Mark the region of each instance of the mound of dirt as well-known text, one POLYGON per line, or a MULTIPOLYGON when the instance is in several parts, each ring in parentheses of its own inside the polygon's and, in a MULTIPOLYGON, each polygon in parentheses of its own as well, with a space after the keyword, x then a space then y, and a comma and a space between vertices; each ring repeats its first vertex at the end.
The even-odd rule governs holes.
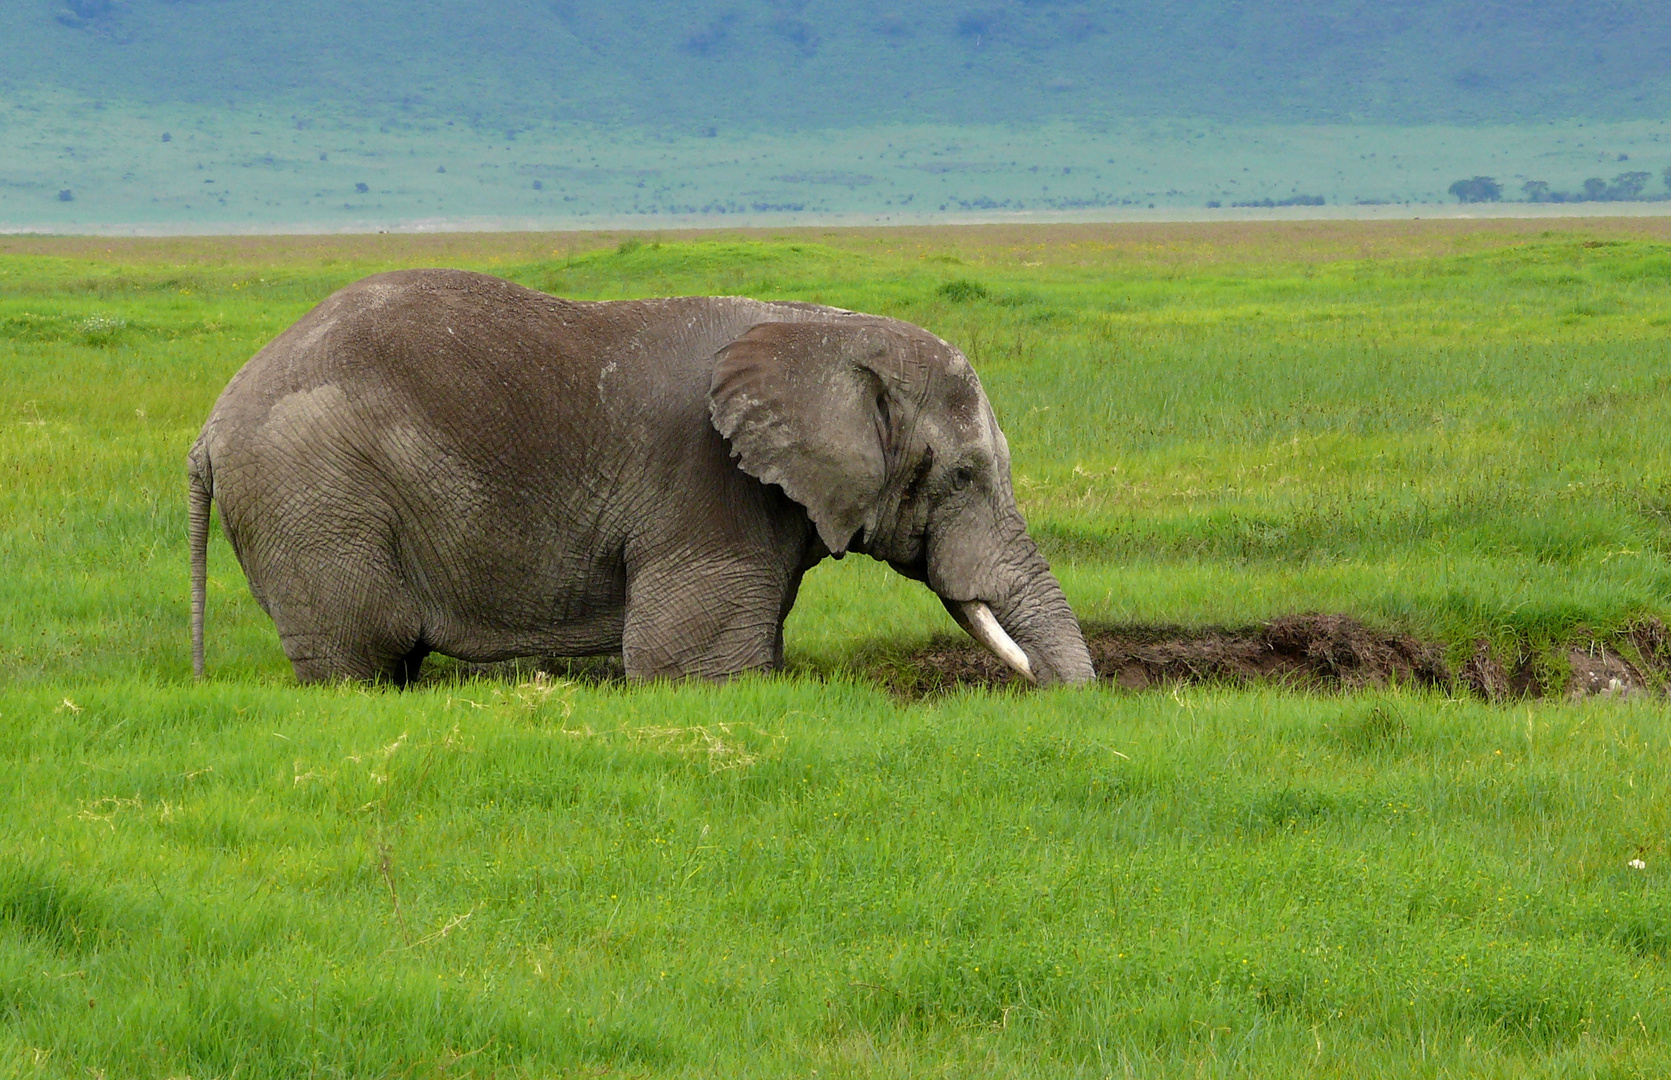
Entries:
POLYGON ((1636 667, 1616 654, 1604 648, 1597 647, 1590 649, 1574 648, 1567 654, 1572 673, 1566 689, 1566 697, 1570 700, 1579 700, 1590 697, 1613 698, 1630 698, 1648 690, 1648 684, 1636 667))
POLYGON ((1459 674, 1459 682, 1477 696, 1489 701, 1502 701, 1516 693, 1514 684, 1501 661, 1495 656, 1488 641, 1479 638, 1475 643, 1472 655, 1459 674))
POLYGON ((1589 698, 1629 698, 1656 691, 1671 674, 1671 634, 1656 618, 1633 625, 1624 635, 1624 642, 1637 656, 1636 662, 1626 658, 1606 641, 1592 640, 1565 648, 1561 654, 1568 671, 1561 673, 1558 664, 1540 663, 1535 655, 1522 655, 1511 670, 1495 656, 1486 640, 1476 641, 1473 654, 1458 676, 1459 684, 1485 700, 1496 702, 1517 698, 1561 696, 1573 701, 1589 698))
MULTIPOLYGON (((1403 684, 1450 686, 1454 678, 1439 649, 1404 634, 1377 631, 1346 615, 1308 614, 1282 617, 1254 627, 1197 629, 1157 626, 1086 626, 1086 638, 1098 676, 1132 690, 1179 682, 1275 683, 1298 688, 1330 689, 1403 684)), ((961 685, 1005 686, 1017 678, 1001 662, 970 640, 937 639, 924 648, 878 665, 878 677, 895 692, 919 697, 961 685)))
POLYGON ((1273 682, 1287 685, 1352 688, 1392 684, 1448 685, 1453 677, 1440 650, 1406 635, 1373 630, 1350 616, 1310 614, 1281 617, 1254 628, 1239 631, 1218 629, 1158 638, 1151 632, 1147 641, 1111 628, 1093 633, 1089 643, 1099 675, 1119 681, 1124 687, 1141 688, 1161 682, 1208 679, 1235 682, 1273 682))
MULTIPOLYGON (((1468 693, 1491 702, 1530 697, 1627 698, 1658 691, 1671 675, 1671 631, 1654 619, 1635 625, 1618 644, 1637 654, 1639 661, 1628 659, 1606 641, 1594 640, 1566 647, 1555 657, 1522 656, 1508 669, 1482 638, 1461 670, 1454 673, 1444 659, 1442 647, 1404 634, 1376 630, 1347 615, 1307 614, 1282 617, 1245 628, 1086 625, 1086 638, 1098 677, 1137 690, 1177 683, 1273 684, 1298 689, 1329 691, 1392 685, 1418 685, 1468 693)), ((1001 662, 971 640, 946 637, 906 654, 876 659, 864 665, 865 671, 901 696, 917 698, 967 685, 995 687, 1020 682, 1001 662)))

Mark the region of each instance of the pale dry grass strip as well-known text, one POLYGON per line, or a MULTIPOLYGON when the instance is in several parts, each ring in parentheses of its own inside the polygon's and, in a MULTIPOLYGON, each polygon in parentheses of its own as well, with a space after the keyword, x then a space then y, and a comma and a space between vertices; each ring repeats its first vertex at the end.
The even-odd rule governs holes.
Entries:
POLYGON ((706 762, 710 774, 751 766, 759 760, 761 755, 747 746, 739 735, 749 733, 769 741, 776 748, 787 741, 787 735, 768 732, 751 723, 719 722, 711 725, 664 726, 658 725, 624 726, 600 731, 588 725, 559 728, 561 733, 577 739, 624 737, 630 743, 673 756, 706 762))
POLYGON ((446 937, 454 930, 473 917, 477 909, 473 907, 471 910, 451 917, 441 928, 427 935, 412 942, 407 948, 415 948, 446 937))
POLYGON ((104 823, 111 831, 115 831, 115 820, 118 815, 127 810, 142 810, 145 804, 137 792, 132 798, 107 797, 91 800, 80 800, 80 807, 73 817, 78 820, 104 823))
POLYGON ((754 764, 760 757, 738 739, 734 732, 743 729, 779 742, 785 740, 786 736, 770 736, 753 725, 723 722, 712 725, 695 725, 680 727, 648 726, 621 730, 631 742, 650 746, 662 752, 697 760, 705 760, 711 773, 747 767, 754 764))

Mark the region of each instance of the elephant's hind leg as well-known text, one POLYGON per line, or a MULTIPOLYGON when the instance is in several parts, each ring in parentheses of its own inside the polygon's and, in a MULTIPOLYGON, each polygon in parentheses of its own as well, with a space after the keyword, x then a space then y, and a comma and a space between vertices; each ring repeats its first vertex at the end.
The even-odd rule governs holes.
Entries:
POLYGON ((353 620, 346 623, 281 634, 281 642, 300 683, 342 680, 386 682, 403 688, 416 680, 423 660, 430 650, 418 640, 415 626, 404 631, 388 626, 372 627, 364 620, 353 620))
POLYGON ((264 592, 285 652, 302 684, 343 679, 384 682, 405 686, 414 679, 429 648, 424 639, 422 617, 390 557, 368 556, 365 546, 356 546, 355 555, 290 549, 280 572, 267 575, 264 592))

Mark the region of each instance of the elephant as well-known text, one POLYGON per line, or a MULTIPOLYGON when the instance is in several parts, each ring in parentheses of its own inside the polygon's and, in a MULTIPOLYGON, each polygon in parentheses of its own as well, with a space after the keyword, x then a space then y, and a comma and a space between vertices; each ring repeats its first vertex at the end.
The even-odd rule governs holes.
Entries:
POLYGON ((256 600, 273 621, 298 681, 349 679, 410 684, 430 651, 468 661, 620 654, 629 678, 726 677, 783 665, 783 626, 805 572, 825 558, 860 551, 931 587, 962 628, 1032 682, 1084 684, 1094 676, 1081 628, 1015 504, 1007 443, 972 367, 955 347, 911 323, 812 304, 724 296, 594 302, 563 299, 487 275, 443 268, 378 273, 335 292, 251 358, 223 390, 188 455, 193 671, 202 678, 206 551, 212 503, 256 600))

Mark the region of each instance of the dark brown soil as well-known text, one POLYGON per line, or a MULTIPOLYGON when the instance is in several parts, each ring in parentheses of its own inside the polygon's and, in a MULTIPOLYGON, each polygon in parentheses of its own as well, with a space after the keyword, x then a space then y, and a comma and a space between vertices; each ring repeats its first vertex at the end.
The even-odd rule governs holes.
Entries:
MULTIPOLYGON (((1098 677, 1135 690, 1176 683, 1209 681, 1237 684, 1270 683, 1305 689, 1353 688, 1397 684, 1448 686, 1455 680, 1439 649, 1403 634, 1375 631, 1349 616, 1311 614, 1282 617, 1255 627, 1190 629, 1160 626, 1086 626, 1086 637, 1098 677)), ((913 698, 965 685, 1001 686, 1018 679, 992 655, 968 639, 943 638, 909 654, 878 662, 872 670, 894 691, 913 698)))
POLYGON ((1573 648, 1567 656, 1572 673, 1566 688, 1566 697, 1575 700, 1591 697, 1614 698, 1628 698, 1651 690, 1650 683, 1636 667, 1618 655, 1604 648, 1593 646, 1589 649, 1573 648))
POLYGON ((1101 677, 1115 679, 1127 688, 1139 689, 1165 682, 1208 679, 1235 682, 1272 682, 1299 687, 1361 687, 1393 684, 1447 685, 1453 678, 1440 650, 1406 635, 1373 630, 1349 616, 1312 614, 1282 617, 1246 631, 1212 630, 1189 636, 1109 628, 1092 631, 1093 661, 1101 677))
POLYGON ((1458 681, 1477 696, 1490 701, 1505 700, 1514 694, 1513 684, 1504 665, 1494 654, 1488 641, 1480 639, 1475 642, 1472 655, 1459 673, 1458 681))
MULTIPOLYGON (((1526 697, 1625 697, 1656 691, 1671 670, 1671 633, 1658 623, 1639 624, 1628 634, 1629 644, 1644 660, 1639 666, 1597 641, 1563 652, 1571 676, 1563 678, 1553 657, 1539 663, 1533 655, 1517 658, 1510 669, 1482 639, 1459 672, 1445 662, 1443 648, 1405 634, 1376 630, 1346 615, 1306 614, 1278 618, 1257 626, 1234 628, 1087 625, 1086 636, 1098 677, 1135 690, 1183 683, 1272 684, 1315 692, 1395 685, 1431 687, 1497 701, 1526 697)), ((970 640, 944 637, 908 653, 873 659, 861 666, 897 694, 915 699, 963 686, 1006 686, 1020 681, 1000 661, 970 640)))

